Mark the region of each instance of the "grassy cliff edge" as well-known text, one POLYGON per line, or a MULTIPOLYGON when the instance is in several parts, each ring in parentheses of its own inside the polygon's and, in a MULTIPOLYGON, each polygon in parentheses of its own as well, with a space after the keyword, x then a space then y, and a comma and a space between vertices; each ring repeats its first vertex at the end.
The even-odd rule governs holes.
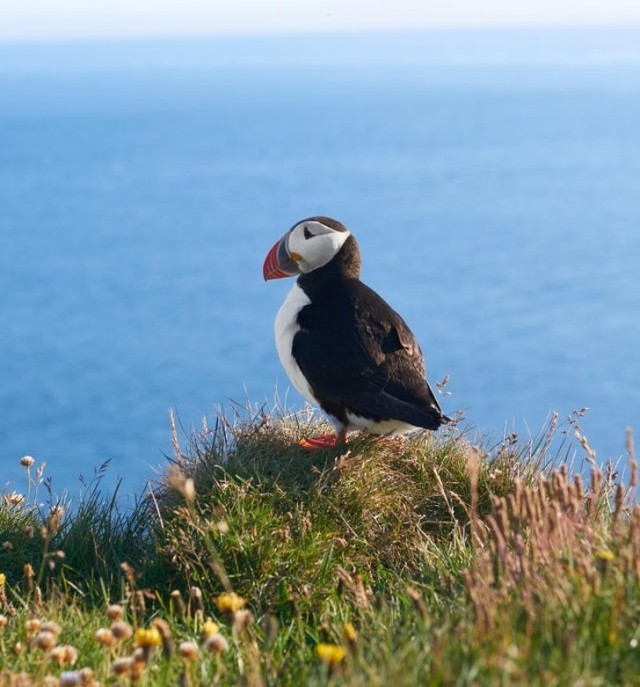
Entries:
POLYGON ((586 478, 549 457, 556 420, 536 442, 507 437, 490 448, 476 445, 456 425, 436 435, 420 433, 400 443, 354 437, 343 447, 309 454, 298 447, 297 439, 324 429, 304 416, 275 417, 260 414, 231 423, 222 414, 181 448, 174 432, 174 453, 165 478, 130 510, 122 511, 116 498, 91 485, 72 510, 51 496, 46 506, 39 505, 46 483, 26 460, 28 492, 4 494, 0 512, 0 685, 213 685, 566 685, 640 684, 640 507, 635 504, 636 463, 630 434, 628 476, 623 484, 613 468, 601 470, 583 437, 579 449, 592 464, 586 478))

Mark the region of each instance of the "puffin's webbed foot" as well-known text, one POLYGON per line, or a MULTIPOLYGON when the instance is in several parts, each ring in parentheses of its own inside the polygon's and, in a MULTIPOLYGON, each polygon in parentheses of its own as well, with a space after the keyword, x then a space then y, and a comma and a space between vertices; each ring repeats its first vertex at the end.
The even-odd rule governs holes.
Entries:
POLYGON ((320 450, 335 447, 345 443, 347 431, 345 427, 336 434, 331 433, 309 438, 303 438, 298 442, 300 447, 304 448, 306 450, 320 450))
POLYGON ((336 447, 336 434, 330 433, 332 434, 327 434, 309 438, 303 438, 298 442, 300 447, 306 450, 319 450, 336 447))

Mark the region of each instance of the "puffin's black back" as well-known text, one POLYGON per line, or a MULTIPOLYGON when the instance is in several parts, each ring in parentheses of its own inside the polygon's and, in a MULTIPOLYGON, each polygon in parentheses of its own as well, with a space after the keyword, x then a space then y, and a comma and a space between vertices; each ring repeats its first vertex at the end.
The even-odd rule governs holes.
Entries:
POLYGON ((298 283, 311 302, 302 308, 298 316, 299 329, 293 340, 293 355, 324 411, 347 423, 347 412, 377 421, 394 419, 419 427, 435 429, 448 420, 443 414, 425 378, 425 366, 421 350, 406 323, 380 296, 359 280, 361 260, 356 240, 351 235, 336 256, 326 265, 298 278, 298 283))

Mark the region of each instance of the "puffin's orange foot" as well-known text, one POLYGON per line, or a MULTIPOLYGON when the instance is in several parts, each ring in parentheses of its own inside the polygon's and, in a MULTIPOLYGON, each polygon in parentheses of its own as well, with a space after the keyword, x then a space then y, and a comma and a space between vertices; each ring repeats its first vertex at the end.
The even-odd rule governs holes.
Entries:
POLYGON ((306 450, 318 450, 336 447, 336 435, 332 433, 331 434, 327 434, 309 438, 303 438, 298 442, 300 447, 304 448, 306 450))

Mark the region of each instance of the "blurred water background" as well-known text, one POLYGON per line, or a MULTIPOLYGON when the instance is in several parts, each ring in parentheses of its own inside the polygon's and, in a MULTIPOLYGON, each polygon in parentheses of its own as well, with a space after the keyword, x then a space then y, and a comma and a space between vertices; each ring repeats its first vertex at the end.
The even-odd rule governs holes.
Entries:
POLYGON ((580 30, 454 31, 388 34, 0 45, 0 482, 21 490, 25 482, 18 461, 25 453, 47 463, 56 490, 78 491, 78 474, 88 475, 109 458, 108 483, 123 477, 123 493, 138 492, 171 450, 167 410, 173 408, 186 431, 231 401, 273 406, 275 389, 287 407, 302 405, 281 371, 273 343, 272 323, 290 282, 262 282, 261 264, 272 243, 299 218, 324 213, 343 221, 358 236, 364 260, 363 278, 405 317, 423 346, 432 382, 450 375, 445 411, 465 410, 468 426, 496 440, 512 431, 535 436, 554 409, 562 418, 588 405, 582 425, 599 459, 617 459, 625 453, 625 426, 640 427, 640 285, 640 29, 580 30))

